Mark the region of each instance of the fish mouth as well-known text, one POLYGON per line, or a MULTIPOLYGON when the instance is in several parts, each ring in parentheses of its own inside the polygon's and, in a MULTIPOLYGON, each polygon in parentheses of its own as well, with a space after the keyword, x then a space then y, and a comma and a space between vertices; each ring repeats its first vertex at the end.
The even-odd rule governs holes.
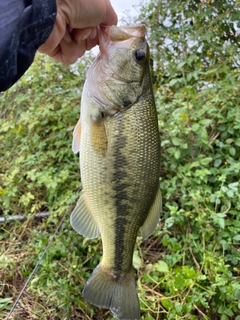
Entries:
POLYGON ((100 26, 98 30, 99 36, 99 47, 101 54, 106 54, 107 50, 107 48, 110 44, 114 46, 115 47, 120 47, 124 46, 126 48, 130 47, 135 40, 140 38, 142 39, 145 37, 146 33, 146 29, 145 25, 135 25, 131 26, 119 26, 121 27, 113 26, 100 26))
POLYGON ((141 26, 131 26, 119 27, 113 26, 109 28, 110 27, 104 27, 107 28, 103 31, 108 35, 110 41, 115 42, 127 40, 134 37, 144 37, 146 34, 146 27, 143 25, 139 25, 141 26))

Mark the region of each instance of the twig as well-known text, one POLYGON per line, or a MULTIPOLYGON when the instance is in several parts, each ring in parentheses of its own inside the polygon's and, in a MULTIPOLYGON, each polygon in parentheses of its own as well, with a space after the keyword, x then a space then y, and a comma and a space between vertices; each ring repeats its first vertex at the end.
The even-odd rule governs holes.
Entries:
POLYGON ((193 253, 191 248, 189 248, 189 250, 191 254, 197 269, 198 272, 200 270, 200 266, 197 261, 193 253))
MULTIPOLYGON (((3 224, 8 222, 17 221, 23 221, 27 220, 27 219, 32 216, 30 216, 24 215, 26 216, 20 215, 13 215, 15 216, 4 217, 0 217, 0 224, 3 224)), ((39 212, 41 213, 37 213, 32 217, 35 218, 42 218, 49 217, 51 213, 49 212, 39 212)))
POLYGON ((210 320, 211 319, 207 317, 195 304, 193 304, 194 308, 204 317, 204 319, 210 320))
POLYGON ((210 147, 217 138, 220 134, 220 132, 219 132, 214 135, 216 136, 212 136, 209 142, 210 147))
POLYGON ((156 291, 143 284, 142 283, 142 287, 143 287, 154 294, 159 296, 165 298, 163 295, 156 291))

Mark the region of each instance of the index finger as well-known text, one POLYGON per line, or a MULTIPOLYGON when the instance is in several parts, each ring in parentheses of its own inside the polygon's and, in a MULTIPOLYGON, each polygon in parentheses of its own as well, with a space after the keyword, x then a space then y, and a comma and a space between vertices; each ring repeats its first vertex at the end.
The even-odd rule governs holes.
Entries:
POLYGON ((117 15, 112 6, 110 2, 109 1, 109 5, 107 7, 105 19, 101 22, 101 25, 109 25, 109 26, 113 25, 117 25, 118 21, 118 19, 117 15))

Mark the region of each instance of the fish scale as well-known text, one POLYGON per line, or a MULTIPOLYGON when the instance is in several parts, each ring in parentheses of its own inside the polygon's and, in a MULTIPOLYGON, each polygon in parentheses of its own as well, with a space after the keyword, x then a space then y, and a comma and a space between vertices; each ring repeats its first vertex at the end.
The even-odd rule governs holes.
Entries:
POLYGON ((80 151, 80 167, 83 192, 78 203, 71 216, 71 222, 74 229, 85 237, 93 238, 101 234, 103 246, 103 258, 86 283, 83 293, 85 300, 100 307, 109 308, 119 320, 131 320, 140 319, 140 311, 135 282, 132 263, 133 252, 139 228, 144 238, 148 237, 154 230, 159 219, 161 208, 161 195, 159 186, 160 164, 160 146, 157 115, 154 100, 149 70, 149 51, 144 35, 146 30, 141 26, 134 31, 130 28, 104 27, 100 32, 100 52, 101 44, 106 46, 88 72, 82 95, 81 108, 81 117, 74 132, 73 150, 80 151), (134 54, 137 50, 141 50, 141 56, 145 53, 146 59, 142 62, 134 61, 134 54), (114 28, 114 38, 118 33, 117 44, 111 36, 112 28, 114 28), (102 75, 96 76, 100 71, 102 75), (125 49, 126 54, 122 54, 125 49))

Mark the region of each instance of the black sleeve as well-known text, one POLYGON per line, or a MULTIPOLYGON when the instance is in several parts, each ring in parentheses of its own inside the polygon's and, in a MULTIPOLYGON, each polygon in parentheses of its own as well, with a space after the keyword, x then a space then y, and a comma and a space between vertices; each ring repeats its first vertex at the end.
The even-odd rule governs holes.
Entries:
POLYGON ((56 0, 0 0, 0 91, 4 91, 13 85, 24 73, 28 69, 32 62, 37 49, 47 40, 54 26, 56 15, 56 0))

